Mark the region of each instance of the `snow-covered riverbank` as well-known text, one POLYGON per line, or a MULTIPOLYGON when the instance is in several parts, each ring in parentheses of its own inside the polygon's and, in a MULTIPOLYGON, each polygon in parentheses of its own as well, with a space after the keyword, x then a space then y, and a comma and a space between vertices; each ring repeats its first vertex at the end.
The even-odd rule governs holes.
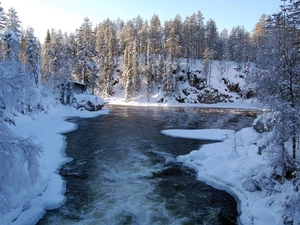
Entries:
MULTIPOLYGON (((266 196, 265 191, 254 191, 255 187, 253 176, 254 178, 263 177, 263 174, 267 167, 262 156, 257 154, 257 143, 262 137, 251 128, 246 128, 236 133, 230 130, 201 130, 190 131, 184 130, 169 130, 163 131, 164 134, 176 137, 212 140, 218 140, 223 141, 214 144, 204 145, 200 150, 196 149, 186 156, 177 156, 177 160, 195 169, 199 179, 219 189, 225 190, 234 195, 239 203, 239 210, 241 214, 239 219, 242 224, 281 224, 281 214, 276 212, 281 209, 280 199, 284 196, 279 194, 278 195, 266 196)), ((50 115, 43 114, 35 115, 31 117, 25 116, 16 117, 16 122, 17 126, 10 128, 17 134, 26 138, 32 134, 36 137, 35 142, 42 144, 44 151, 43 155, 39 158, 41 175, 38 183, 34 187, 28 186, 18 193, 13 200, 15 207, 11 212, 3 217, 4 224, 33 224, 39 220, 44 214, 45 210, 55 208, 64 203, 65 199, 65 185, 63 180, 58 174, 60 167, 65 163, 72 159, 67 158, 64 151, 66 145, 64 136, 60 134, 66 132, 76 129, 76 124, 64 121, 66 118, 75 116, 84 117, 92 117, 108 113, 106 109, 96 112, 78 111, 71 107, 61 106, 57 106, 50 110, 50 115), (13 223, 10 222, 17 217, 13 223)), ((123 104, 137 106, 165 106, 219 108, 244 109, 257 110, 258 108, 250 104, 234 103, 224 103, 211 105, 193 104, 153 104, 137 102, 125 103, 119 100, 114 102, 114 104, 123 104)))
POLYGON ((245 225, 274 225, 283 224, 282 217, 282 204, 285 193, 281 191, 283 187, 281 186, 274 187, 279 193, 269 195, 264 187, 260 187, 256 181, 261 181, 268 178, 266 175, 268 168, 263 156, 258 154, 258 142, 262 141, 263 137, 252 128, 245 128, 237 132, 230 130, 220 130, 216 129, 210 130, 166 130, 162 131, 163 134, 175 137, 210 140, 219 140, 220 142, 205 145, 198 149, 192 151, 187 155, 178 156, 177 160, 194 169, 197 173, 198 179, 218 189, 225 190, 234 196, 238 202, 239 206, 239 223, 245 225))
POLYGON ((24 138, 28 137, 31 135, 35 136, 34 142, 43 146, 43 153, 39 159, 40 169, 40 175, 37 183, 33 185, 23 186, 19 191, 17 190, 15 195, 12 200, 12 210, 1 218, 1 224, 14 224, 14 225, 18 224, 22 225, 27 224, 35 224, 44 214, 46 210, 56 208, 65 202, 65 198, 64 194, 65 190, 65 184, 61 177, 58 173, 61 166, 71 159, 66 157, 64 149, 66 148, 65 137, 61 134, 63 133, 71 131, 77 128, 77 125, 64 120, 69 117, 94 117, 103 114, 107 114, 108 110, 104 109, 96 112, 80 111, 72 107, 58 105, 49 110, 49 114, 41 113, 37 115, 27 116, 20 115, 20 116, 14 118, 17 126, 11 126, 12 131, 24 138))

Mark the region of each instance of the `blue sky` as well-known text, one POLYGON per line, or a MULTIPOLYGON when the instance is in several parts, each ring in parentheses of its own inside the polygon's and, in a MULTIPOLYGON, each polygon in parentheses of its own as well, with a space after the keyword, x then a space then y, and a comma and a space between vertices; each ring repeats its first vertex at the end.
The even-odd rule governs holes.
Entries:
POLYGON ((36 35, 42 39, 44 38, 47 30, 53 28, 69 32, 73 31, 81 25, 85 17, 88 17, 94 25, 108 18, 115 21, 118 17, 126 22, 127 21, 134 18, 139 15, 144 19, 150 20, 154 13, 158 15, 162 23, 167 20, 173 19, 179 13, 183 20, 187 17, 200 10, 205 18, 205 22, 211 18, 215 20, 219 31, 225 28, 229 30, 239 25, 244 26, 247 31, 251 32, 257 22, 262 14, 271 14, 279 11, 279 6, 283 2, 280 0, 83 0, 4 0, 1 5, 6 11, 11 7, 15 8, 24 27, 32 26, 35 30, 36 35))

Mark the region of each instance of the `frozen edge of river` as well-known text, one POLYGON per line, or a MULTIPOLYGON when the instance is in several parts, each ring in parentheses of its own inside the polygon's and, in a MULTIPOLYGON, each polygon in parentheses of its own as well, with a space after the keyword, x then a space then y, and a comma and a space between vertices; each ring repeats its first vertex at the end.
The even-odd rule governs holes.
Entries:
POLYGON ((238 205, 239 216, 238 220, 239 224, 249 225, 253 224, 258 225, 279 224, 283 224, 281 213, 284 193, 279 193, 268 196, 265 190, 259 191, 255 190, 253 179, 263 177, 268 169, 263 156, 257 154, 257 145, 262 137, 251 128, 245 128, 240 131, 236 132, 228 130, 215 129, 211 130, 166 130, 162 131, 163 134, 174 137, 189 138, 209 140, 218 140, 223 142, 203 145, 199 150, 195 150, 186 155, 177 156, 177 160, 187 166, 194 169, 196 171, 198 179, 218 189, 226 191, 236 198, 238 205))
POLYGON ((10 129, 18 135, 25 138, 31 135, 35 136, 34 142, 42 145, 44 151, 41 157, 38 158, 40 166, 40 177, 38 182, 29 187, 22 187, 22 191, 18 192, 13 198, 12 201, 14 208, 8 213, 1 218, 1 223, 4 224, 20 225, 27 224, 35 224, 43 217, 47 210, 57 208, 65 203, 65 183, 59 173, 59 171, 62 165, 72 160, 66 156, 65 151, 66 145, 65 136, 63 134, 77 129, 77 124, 65 121, 66 119, 71 117, 90 118, 105 114, 108 114, 108 110, 104 109, 96 112, 80 111, 70 106, 57 105, 49 110, 49 114, 42 113, 31 116, 20 115, 15 118, 16 126, 11 126, 10 129))

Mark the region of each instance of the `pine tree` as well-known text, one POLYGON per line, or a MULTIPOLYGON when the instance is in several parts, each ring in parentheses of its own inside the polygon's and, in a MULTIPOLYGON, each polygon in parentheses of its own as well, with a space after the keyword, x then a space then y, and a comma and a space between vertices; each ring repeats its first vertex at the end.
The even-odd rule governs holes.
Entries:
POLYGON ((42 83, 43 83, 47 82, 50 76, 50 65, 52 52, 51 49, 51 41, 52 41, 49 29, 47 31, 45 40, 42 46, 42 51, 41 49, 42 55, 42 60, 41 75, 41 79, 42 83))
POLYGON ((250 38, 251 46, 252 46, 251 57, 250 56, 251 61, 255 61, 257 59, 258 61, 260 61, 256 58, 260 56, 259 52, 262 51, 264 39, 266 36, 266 25, 267 27, 266 21, 267 17, 266 14, 262 14, 262 15, 259 21, 255 26, 253 30, 252 34, 250 38))
POLYGON ((133 96, 134 89, 133 78, 132 58, 132 45, 128 45, 125 50, 124 53, 124 69, 123 74, 124 72, 125 86, 125 101, 129 101, 133 96), (126 53, 126 57, 125 55, 126 53))
POLYGON ((109 97, 113 95, 113 69, 114 63, 113 58, 111 52, 110 52, 106 55, 104 63, 104 94, 103 92, 104 97, 109 97))
POLYGON ((131 58, 132 62, 132 66, 133 82, 134 94, 136 95, 140 92, 141 88, 141 80, 139 72, 139 57, 137 43, 137 41, 136 38, 132 44, 132 56, 131 58))
POLYGON ((203 23, 204 18, 201 12, 199 10, 196 16, 197 24, 196 35, 195 39, 197 40, 196 54, 198 59, 202 59, 203 57, 203 53, 205 49, 205 28, 204 21, 203 23))
POLYGON ((6 19, 6 15, 2 6, 1 5, 1 1, 0 3, 0 37, 3 35, 6 23, 7 17, 6 19))
POLYGON ((122 30, 122 44, 124 47, 125 48, 130 45, 130 44, 133 40, 135 38, 134 34, 134 30, 132 21, 130 19, 125 25, 122 30))
POLYGON ((94 88, 96 85, 96 80, 98 77, 98 68, 95 62, 95 58, 98 54, 95 48, 95 41, 94 34, 92 31, 92 25, 89 19, 85 18, 83 23, 79 29, 77 31, 77 52, 76 69, 76 73, 80 80, 84 82, 89 89, 90 87, 93 94, 94 92, 94 88))
POLYGON ((0 62, 1 62, 3 58, 2 49, 2 38, 5 31, 6 17, 6 15, 2 6, 1 5, 1 1, 0 3, 0 62))
POLYGON ((149 32, 148 36, 151 42, 150 41, 151 47, 151 53, 158 54, 162 52, 162 28, 161 23, 159 17, 155 14, 154 14, 150 21, 149 32))
POLYGON ((246 32, 244 27, 238 26, 235 28, 233 28, 229 36, 229 50, 233 60, 239 63, 240 67, 242 63, 248 61, 249 57, 248 55, 250 50, 249 43, 250 42, 249 39, 250 37, 248 32, 246 32))
POLYGON ((197 36, 197 27, 196 14, 194 14, 190 17, 186 17, 186 18, 183 24, 183 39, 185 40, 183 46, 183 53, 185 58, 186 56, 187 60, 187 67, 189 67, 190 60, 191 58, 195 59, 197 54, 196 55, 197 49, 197 41, 198 43, 197 36))
POLYGON ((203 65, 203 73, 207 76, 208 86, 210 89, 211 87, 211 82, 212 70, 211 72, 212 68, 212 59, 214 58, 214 54, 215 54, 213 50, 207 49, 206 49, 203 56, 204 58, 202 65, 203 65))
POLYGON ((215 51, 216 49, 218 37, 218 33, 216 24, 214 20, 210 19, 209 19, 206 24, 205 29, 205 49, 213 50, 215 51))
MULTIPOLYGON (((141 29, 138 33, 138 38, 140 42, 140 46, 139 51, 140 53, 144 53, 145 56, 147 53, 147 49, 148 41, 147 43, 148 37, 148 30, 149 28, 148 21, 146 20, 143 25, 141 29)), ((145 59, 144 64, 146 64, 146 57, 144 57, 145 59)))
POLYGON ((27 65, 27 70, 28 72, 31 76, 31 78, 34 82, 37 87, 39 86, 41 75, 41 71, 40 73, 41 67, 40 63, 41 61, 40 57, 41 51, 40 44, 36 37, 34 36, 34 32, 33 28, 28 28, 26 32, 27 47, 26 51, 27 65))
POLYGON ((222 77, 223 73, 228 72, 228 63, 230 59, 229 49, 228 42, 228 31, 227 29, 223 29, 223 30, 220 34, 220 49, 218 53, 216 53, 221 55, 220 60, 220 71, 222 77))
POLYGON ((166 76, 164 80, 164 95, 167 97, 171 97, 173 90, 173 61, 172 56, 173 55, 169 54, 167 60, 167 69, 166 76))
POLYGON ((151 50, 151 45, 150 40, 148 40, 147 55, 147 59, 145 72, 146 76, 146 92, 147 100, 150 101, 151 96, 151 92, 152 78, 153 77, 152 70, 152 63, 153 65, 151 50))
POLYGON ((6 22, 5 29, 8 30, 12 30, 18 39, 19 41, 21 37, 21 22, 18 17, 17 13, 14 8, 10 8, 6 16, 6 22))
POLYGON ((165 50, 167 54, 171 54, 173 58, 174 57, 179 57, 180 55, 180 43, 182 39, 181 30, 182 30, 181 19, 179 15, 177 15, 174 20, 175 21, 170 21, 164 25, 168 27, 165 30, 165 50))
POLYGON ((157 72, 155 80, 156 81, 156 85, 157 85, 159 89, 161 85, 166 72, 165 69, 165 65, 164 60, 162 55, 160 55, 157 62, 157 72))

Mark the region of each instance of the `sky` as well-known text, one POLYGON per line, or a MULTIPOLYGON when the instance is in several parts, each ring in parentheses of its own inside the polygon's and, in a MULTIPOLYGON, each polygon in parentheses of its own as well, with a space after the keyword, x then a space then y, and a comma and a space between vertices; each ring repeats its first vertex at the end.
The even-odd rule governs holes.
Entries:
POLYGON ((35 35, 43 41, 48 28, 70 33, 74 31, 82 24, 85 17, 89 18, 93 25, 97 24, 108 18, 112 20, 122 19, 125 22, 140 15, 145 20, 150 20, 154 14, 158 15, 162 24, 167 20, 172 20, 178 13, 183 20, 194 13, 201 11, 205 19, 205 23, 209 19, 215 20, 218 30, 221 31, 225 28, 230 31, 234 27, 239 26, 244 26, 247 31, 251 32, 263 13, 268 14, 279 12, 279 6, 283 2, 280 0, 83 0, 2 0, 1 5, 7 13, 9 8, 14 7, 24 28, 31 26, 35 31, 35 35))

